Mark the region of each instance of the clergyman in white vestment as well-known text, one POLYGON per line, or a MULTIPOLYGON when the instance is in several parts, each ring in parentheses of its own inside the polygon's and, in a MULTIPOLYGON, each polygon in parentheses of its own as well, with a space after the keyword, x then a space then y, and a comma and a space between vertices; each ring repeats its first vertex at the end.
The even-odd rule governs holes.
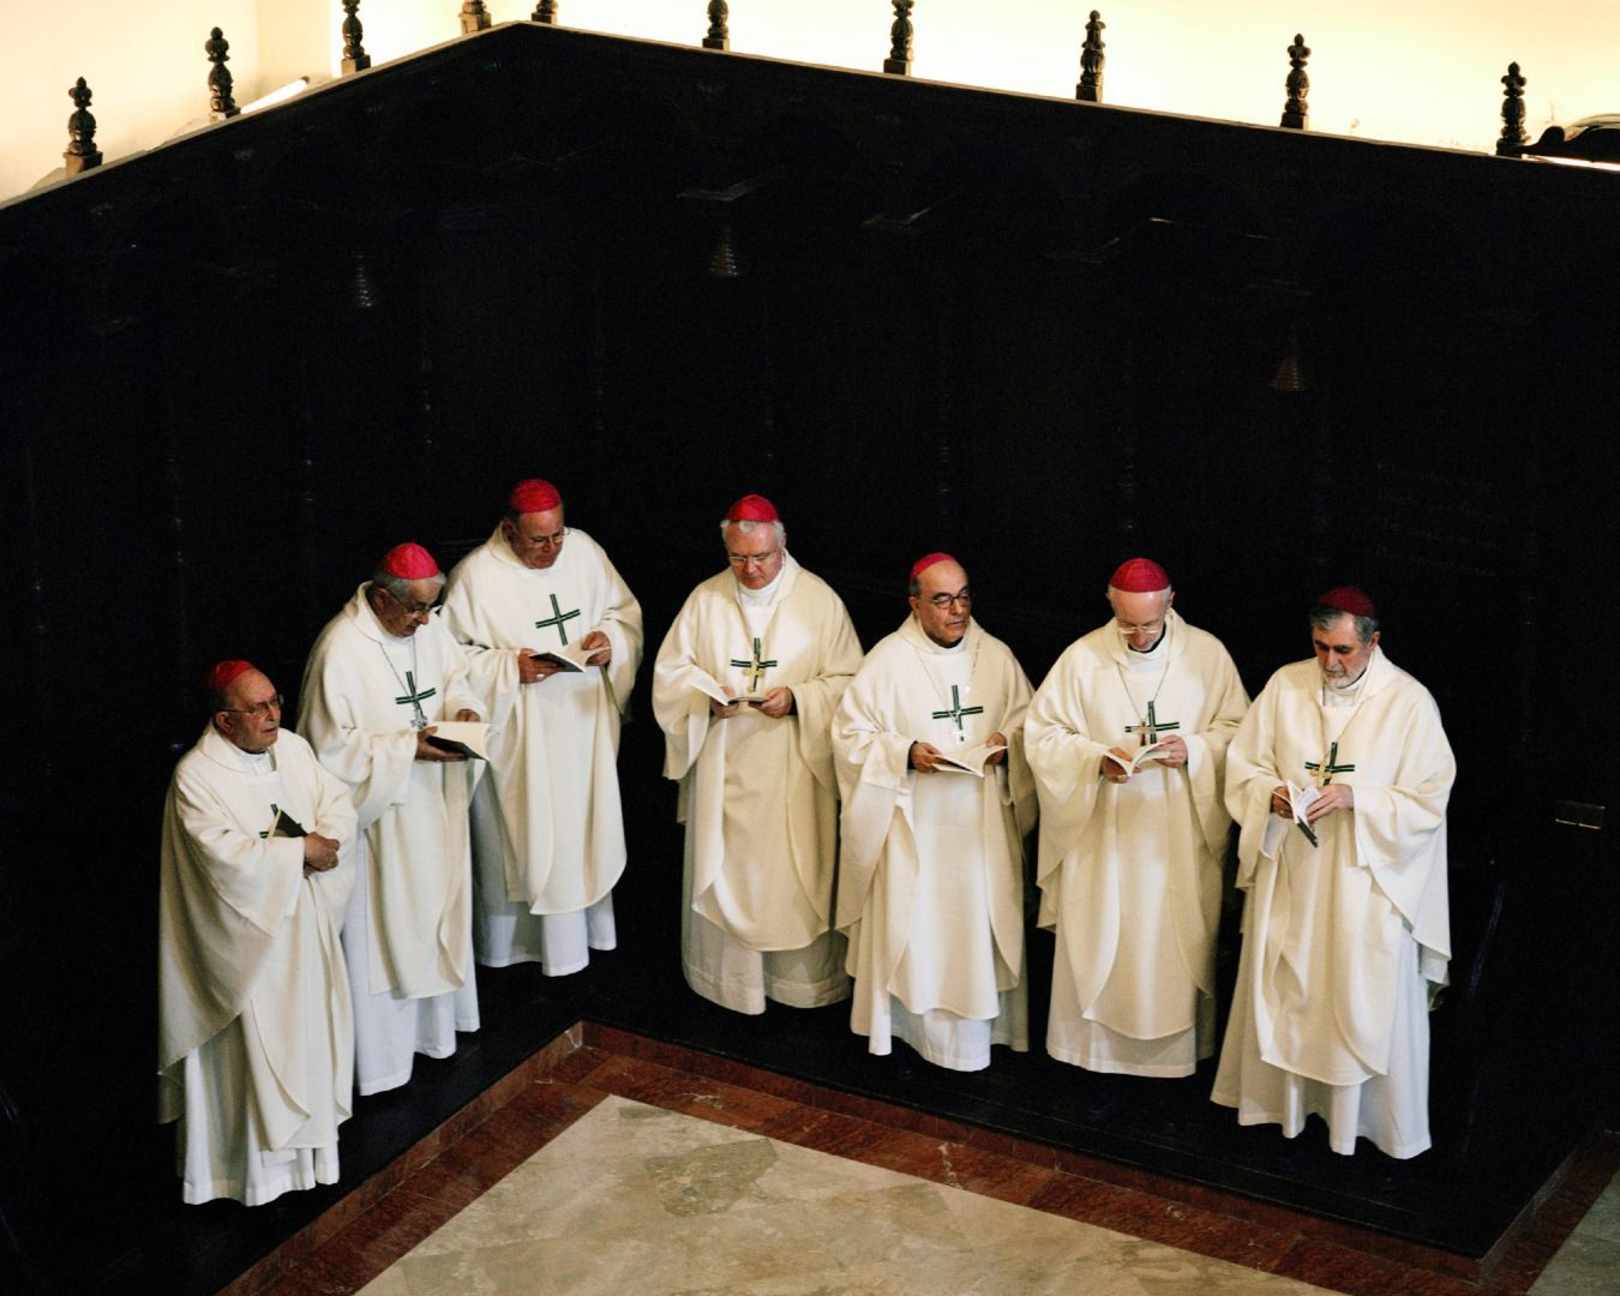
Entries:
POLYGON ((159 1120, 177 1122, 177 1159, 186 1203, 231 1198, 251 1206, 272 1201, 284 1192, 338 1181, 338 1126, 350 1115, 354 1050, 348 981, 339 930, 353 881, 354 807, 344 783, 319 765, 311 748, 296 733, 280 731, 280 698, 269 680, 245 661, 216 665, 209 680, 213 716, 196 745, 177 764, 166 799, 162 842, 159 929, 159 1120))
POLYGON ((1186 623, 1174 610, 1169 577, 1158 563, 1137 557, 1117 568, 1106 591, 1114 617, 1067 648, 1034 696, 1025 725, 1025 750, 1040 794, 1040 925, 1056 933, 1047 1051, 1061 1061, 1096 1071, 1151 1077, 1185 1077, 1215 1051, 1215 941, 1221 908, 1222 867, 1230 823, 1221 795, 1226 748, 1249 704, 1232 659, 1217 638, 1186 623), (1119 763, 1154 742, 1163 746, 1131 771, 1119 763))
POLYGON ((477 1031, 479 1016, 472 952, 472 889, 468 821, 471 781, 482 765, 432 744, 435 721, 478 721, 483 705, 470 689, 465 652, 431 609, 446 580, 426 548, 408 542, 388 551, 372 576, 323 630, 310 654, 302 684, 299 726, 324 766, 348 783, 358 814, 356 881, 341 933, 350 977, 355 1023, 357 1089, 362 1096, 398 1087, 410 1080, 416 1053, 443 1059, 457 1050, 456 1031, 477 1031))
POLYGON ((696 586, 673 623, 656 657, 653 708, 666 737, 665 776, 679 781, 677 817, 686 826, 683 868, 682 957, 687 982, 699 995, 737 1012, 763 1013, 767 999, 797 1007, 818 1007, 849 996, 844 937, 832 928, 837 839, 837 784, 831 749, 832 713, 861 659, 859 642, 841 600, 822 580, 800 567, 786 550, 784 526, 769 500, 751 494, 736 502, 719 525, 730 568, 696 586), (721 697, 758 698, 755 702, 722 703, 721 697))
POLYGON ((1028 1031, 1023 932, 1023 839, 1034 823, 1037 795, 1023 752, 1023 720, 1032 690, 1010 650, 974 622, 966 572, 953 558, 936 553, 919 560, 911 572, 911 617, 870 651, 844 695, 834 721, 833 742, 842 800, 837 926, 849 936, 848 968, 855 979, 850 1026, 884 1056, 897 1036, 932 1063, 961 1071, 988 1067, 993 1043, 1027 1051, 1028 1031), (981 774, 954 771, 941 759, 959 755, 981 774))
POLYGON ((475 891, 475 948, 478 961, 491 967, 538 961, 546 975, 566 975, 588 966, 590 951, 616 948, 611 891, 626 867, 626 851, 617 767, 620 727, 643 650, 641 607, 599 545, 581 529, 565 527, 563 500, 553 485, 531 478, 513 488, 506 515, 486 542, 453 568, 443 611, 452 633, 467 649, 475 691, 490 705, 490 769, 475 791, 472 808, 475 891), (572 655, 580 669, 570 669, 544 654, 572 655))
POLYGON ((1241 827, 1238 886, 1246 892, 1243 945, 1234 1000, 1212 1098, 1236 1109, 1242 1124, 1275 1123, 1294 1138, 1314 1111, 1327 1122, 1332 1150, 1351 1155, 1360 1135, 1394 1158, 1409 1158, 1428 1148, 1429 988, 1445 984, 1450 954, 1445 812, 1456 766, 1432 695, 1382 653, 1372 599, 1351 586, 1323 594, 1309 616, 1315 658, 1278 669, 1254 704, 1228 750, 1227 805, 1241 827))

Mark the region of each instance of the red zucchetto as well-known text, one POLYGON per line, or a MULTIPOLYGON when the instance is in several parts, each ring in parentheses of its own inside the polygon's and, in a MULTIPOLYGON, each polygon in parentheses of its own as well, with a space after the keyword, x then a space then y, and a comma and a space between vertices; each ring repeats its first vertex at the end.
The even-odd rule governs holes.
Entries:
POLYGON ((932 552, 918 559, 913 565, 910 572, 910 580, 915 582, 925 570, 941 562, 956 562, 952 555, 942 552, 932 552))
POLYGON ((517 514, 537 513, 553 510, 563 505, 561 495, 552 484, 542 479, 527 479, 514 486, 509 498, 509 508, 517 514))
POLYGON ((213 693, 222 694, 234 680, 246 673, 257 669, 248 661, 235 659, 221 661, 212 668, 207 677, 206 686, 213 693))
POLYGON ((1110 577, 1109 586, 1122 592, 1140 593, 1155 592, 1170 588, 1170 579, 1164 568, 1152 560, 1144 557, 1134 557, 1122 563, 1110 577))
POLYGON ((440 568, 430 553, 422 546, 414 542, 406 542, 392 548, 382 559, 380 569, 390 575, 407 580, 419 580, 431 578, 440 574, 440 568))
POLYGON ((1319 596, 1316 601, 1317 605, 1349 613, 1354 616, 1367 618, 1376 620, 1377 615, 1375 605, 1370 597, 1360 588, 1353 586, 1340 586, 1327 591, 1319 596))
POLYGON ((773 504, 763 496, 756 494, 747 494, 739 499, 731 506, 726 515, 726 522, 752 521, 766 523, 779 521, 779 515, 773 504))

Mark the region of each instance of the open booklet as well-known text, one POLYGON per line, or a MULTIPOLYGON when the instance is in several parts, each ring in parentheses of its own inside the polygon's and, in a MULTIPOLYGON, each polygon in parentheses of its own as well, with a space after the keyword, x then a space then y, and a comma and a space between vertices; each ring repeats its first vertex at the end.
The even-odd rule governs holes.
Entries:
POLYGON ((566 672, 581 672, 587 669, 587 659, 598 649, 583 649, 577 641, 556 648, 539 651, 531 651, 530 656, 553 663, 566 672))
POLYGON ((986 763, 992 754, 1006 750, 1006 745, 1001 743, 984 743, 977 746, 956 751, 941 751, 937 759, 935 768, 947 772, 962 772, 983 778, 987 767, 986 763))
POLYGON ((725 689, 705 673, 694 670, 692 680, 694 688, 722 705, 728 705, 738 702, 756 706, 764 702, 767 696, 763 694, 748 694, 728 696, 725 689))
POLYGON ((295 819, 285 811, 278 808, 275 820, 267 836, 273 838, 301 838, 308 835, 306 829, 295 819))
POLYGON ((1166 741, 1162 740, 1149 745, 1138 748, 1128 762, 1122 761, 1112 750, 1103 752, 1103 758, 1130 775, 1151 759, 1165 747, 1166 741))
POLYGON ((1289 781, 1286 785, 1294 822, 1313 847, 1319 846, 1318 837, 1306 817, 1307 809, 1322 795, 1320 790, 1313 786, 1301 787, 1289 781))
POLYGON ((435 731, 427 737, 428 744, 444 750, 457 753, 468 757, 487 761, 488 732, 489 726, 486 722, 438 721, 432 727, 435 731))

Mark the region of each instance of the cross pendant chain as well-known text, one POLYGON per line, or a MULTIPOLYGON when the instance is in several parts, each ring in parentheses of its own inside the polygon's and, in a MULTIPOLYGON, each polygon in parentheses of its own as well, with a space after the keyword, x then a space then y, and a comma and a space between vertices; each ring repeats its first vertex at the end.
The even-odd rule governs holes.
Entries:
POLYGON ((1156 717, 1156 703, 1150 699, 1147 705, 1145 722, 1137 725, 1125 725, 1126 732, 1140 735, 1139 745, 1148 746, 1157 742, 1161 733, 1176 731, 1180 728, 1179 721, 1158 721, 1156 717))
POLYGON ((1335 741, 1330 744, 1330 751, 1323 762, 1304 762, 1304 768, 1313 774, 1318 787, 1324 788, 1330 784, 1334 774, 1355 771, 1356 767, 1353 763, 1338 764, 1339 743, 1335 741))
POLYGON ((427 727, 428 722, 420 702, 436 695, 436 687, 418 691, 414 679, 414 672, 408 669, 405 674, 406 692, 404 696, 399 696, 394 699, 397 704, 412 706, 414 713, 411 727, 419 730, 427 727))
POLYGON ((951 708, 944 710, 931 712, 931 718, 952 720, 955 724, 957 741, 962 744, 966 739, 963 723, 963 716, 983 714, 984 706, 961 707, 958 685, 952 684, 951 689, 951 708))
POLYGON ((565 627, 566 621, 579 618, 582 614, 578 608, 564 613, 555 594, 550 594, 550 599, 553 615, 549 618, 535 622, 536 628, 555 627, 559 633, 562 645, 566 646, 570 642, 565 627))
POLYGON ((762 659, 762 644, 760 638, 756 637, 752 639, 752 659, 729 659, 731 667, 744 669, 748 679, 748 688, 750 693, 757 692, 759 683, 767 669, 779 667, 776 659, 762 659))

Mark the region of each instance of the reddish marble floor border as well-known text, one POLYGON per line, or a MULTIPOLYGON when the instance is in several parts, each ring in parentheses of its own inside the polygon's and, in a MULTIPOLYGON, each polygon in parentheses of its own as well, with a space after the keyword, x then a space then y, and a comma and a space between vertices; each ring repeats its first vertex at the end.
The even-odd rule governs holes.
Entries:
POLYGON ((916 1111, 846 1094, 590 1023, 572 1028, 229 1289, 231 1296, 336 1296, 357 1291, 607 1096, 612 1094, 1311 1283, 1355 1296, 1522 1296, 1620 1164, 1620 1138, 1609 1136, 1586 1150, 1563 1180, 1525 1219, 1488 1276, 1447 1272, 1432 1264, 1433 1252, 1338 1223, 1046 1147, 916 1111))

